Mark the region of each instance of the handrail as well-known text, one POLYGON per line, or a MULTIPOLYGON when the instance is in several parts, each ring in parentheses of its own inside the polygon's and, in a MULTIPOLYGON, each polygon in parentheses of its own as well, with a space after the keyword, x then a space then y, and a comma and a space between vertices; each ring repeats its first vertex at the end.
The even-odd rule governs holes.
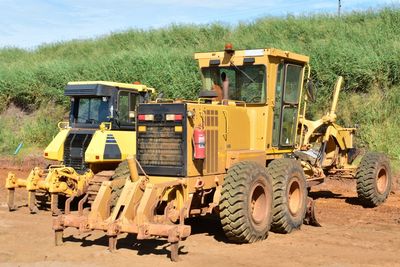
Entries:
POLYGON ((157 98, 155 101, 155 103, 173 103, 174 101, 174 99, 162 98, 157 98))
POLYGON ((101 131, 110 130, 112 129, 112 122, 102 122, 99 127, 99 128, 101 131))
POLYGON ((223 136, 225 140, 226 141, 227 141, 228 133, 229 122, 228 121, 228 115, 226 111, 227 110, 223 110, 222 112, 224 116, 225 120, 225 134, 224 132, 223 136))
POLYGON ((69 122, 67 121, 61 121, 59 122, 58 122, 57 126, 60 130, 69 128, 70 126, 69 127, 69 122))

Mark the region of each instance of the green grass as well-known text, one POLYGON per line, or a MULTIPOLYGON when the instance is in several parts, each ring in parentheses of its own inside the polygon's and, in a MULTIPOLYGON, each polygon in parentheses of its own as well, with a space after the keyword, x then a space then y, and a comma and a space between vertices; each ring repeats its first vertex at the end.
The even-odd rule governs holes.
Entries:
POLYGON ((11 103, 29 113, 36 112, 37 115, 19 121, 17 131, 13 127, 13 123, 2 115, 0 119, 0 153, 10 152, 21 140, 30 145, 45 146, 56 130, 55 122, 62 117, 62 112, 51 114, 43 120, 40 115, 52 103, 55 110, 64 110, 69 102, 63 95, 63 88, 68 81, 77 80, 110 80, 122 82, 140 81, 164 92, 166 97, 194 98, 201 88, 199 72, 193 57, 193 52, 222 50, 225 42, 231 42, 238 49, 274 47, 311 56, 312 75, 318 86, 318 102, 310 110, 310 114, 319 114, 328 105, 332 89, 337 75, 343 75, 346 83, 344 87, 339 108, 340 122, 347 126, 359 124, 358 145, 388 153, 392 158, 399 159, 400 151, 400 143, 397 139, 400 92, 400 10, 387 8, 375 12, 371 11, 347 14, 340 18, 330 15, 320 15, 279 18, 262 18, 250 23, 243 23, 234 27, 221 24, 199 25, 173 25, 161 29, 147 30, 130 30, 96 39, 65 42, 45 45, 31 51, 13 48, 0 49, 0 111, 4 111, 11 103))
POLYGON ((12 155, 20 143, 23 144, 22 154, 42 149, 47 146, 49 142, 58 132, 57 123, 64 117, 65 111, 64 107, 55 105, 50 102, 50 105, 40 108, 29 114, 22 111, 18 108, 14 106, 9 107, 6 112, 3 112, 0 117, 0 154, 7 155, 12 155))

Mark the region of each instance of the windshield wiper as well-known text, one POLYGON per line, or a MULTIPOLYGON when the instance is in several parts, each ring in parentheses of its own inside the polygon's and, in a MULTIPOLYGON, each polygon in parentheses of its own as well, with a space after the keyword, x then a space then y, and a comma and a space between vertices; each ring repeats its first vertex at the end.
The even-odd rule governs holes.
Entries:
POLYGON ((231 67, 232 66, 239 71, 252 82, 255 83, 255 81, 245 72, 238 67, 232 62, 230 62, 231 67))

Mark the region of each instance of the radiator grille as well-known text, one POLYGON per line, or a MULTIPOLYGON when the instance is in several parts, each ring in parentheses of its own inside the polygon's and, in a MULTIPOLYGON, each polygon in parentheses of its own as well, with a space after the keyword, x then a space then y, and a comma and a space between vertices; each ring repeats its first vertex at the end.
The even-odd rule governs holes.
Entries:
POLYGON ((138 159, 141 164, 145 166, 149 165, 163 167, 178 167, 183 165, 183 156, 182 133, 176 133, 173 126, 147 126, 146 133, 140 133, 138 139, 138 159))
POLYGON ((85 152, 91 140, 93 135, 91 134, 74 133, 70 133, 66 139, 64 143, 64 165, 71 167, 78 171, 85 171, 88 167, 85 161, 85 152))
POLYGON ((140 104, 137 113, 138 114, 137 127, 143 129, 137 131, 137 151, 136 155, 139 162, 143 169, 148 175, 177 176, 183 177, 187 175, 187 155, 186 104, 182 103, 159 103, 155 104, 140 104), (151 120, 139 120, 140 115, 153 115, 151 120), (179 115, 177 120, 167 119, 168 114, 179 115))

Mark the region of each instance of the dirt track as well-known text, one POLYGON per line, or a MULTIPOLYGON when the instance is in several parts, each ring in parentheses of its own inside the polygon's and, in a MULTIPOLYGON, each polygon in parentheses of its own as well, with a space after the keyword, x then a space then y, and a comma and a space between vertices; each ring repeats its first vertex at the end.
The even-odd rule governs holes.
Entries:
MULTIPOLYGON (((4 179, 7 171, 0 168, 0 266, 68 266, 78 264, 84 266, 125 266, 129 265, 142 266, 242 266, 400 266, 400 191, 394 191, 384 205, 374 209, 365 209, 357 203, 354 180, 332 180, 313 189, 312 195, 317 201, 317 215, 323 227, 319 228, 304 225, 301 230, 288 235, 270 233, 266 241, 247 245, 228 244, 225 240, 217 220, 212 218, 204 218, 191 222, 193 235, 181 244, 181 261, 175 264, 168 260, 168 243, 158 240, 152 240, 138 243, 131 237, 120 236, 117 253, 107 253, 107 240, 102 232, 79 235, 77 231, 72 229, 65 230, 65 246, 57 247, 53 246, 52 218, 48 212, 42 211, 36 215, 30 215, 25 206, 10 214, 5 203, 4 179)), ((17 204, 22 204, 26 195, 21 189, 17 196, 17 204)), ((26 170, 16 174, 27 175, 26 170)))

